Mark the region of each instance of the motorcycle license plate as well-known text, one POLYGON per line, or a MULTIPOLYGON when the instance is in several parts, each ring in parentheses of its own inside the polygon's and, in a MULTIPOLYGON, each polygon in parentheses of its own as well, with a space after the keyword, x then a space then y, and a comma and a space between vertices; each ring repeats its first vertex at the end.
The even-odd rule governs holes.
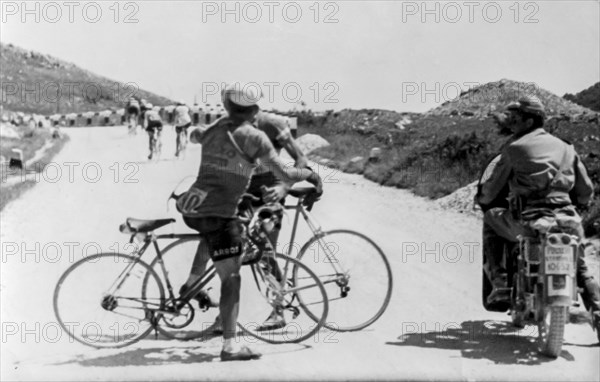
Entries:
POLYGON ((547 246, 545 253, 545 274, 552 275, 570 275, 574 274, 574 263, 573 246, 547 246))

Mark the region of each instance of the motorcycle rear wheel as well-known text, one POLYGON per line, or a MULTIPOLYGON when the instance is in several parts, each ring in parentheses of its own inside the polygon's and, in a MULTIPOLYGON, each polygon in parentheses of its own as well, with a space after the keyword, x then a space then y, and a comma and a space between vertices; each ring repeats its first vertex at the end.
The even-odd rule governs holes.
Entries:
POLYGON ((552 306, 544 308, 542 319, 538 324, 538 340, 540 351, 543 354, 550 357, 555 358, 561 353, 563 343, 564 329, 567 321, 568 313, 568 307, 560 306, 552 306))

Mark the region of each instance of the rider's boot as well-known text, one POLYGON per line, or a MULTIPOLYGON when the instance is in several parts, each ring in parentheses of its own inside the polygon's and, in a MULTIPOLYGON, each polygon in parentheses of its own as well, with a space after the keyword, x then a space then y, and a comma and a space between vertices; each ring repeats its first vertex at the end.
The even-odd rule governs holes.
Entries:
POLYGON ((497 302, 506 301, 509 294, 506 293, 508 288, 508 282, 507 274, 499 271, 493 274, 491 282, 493 287, 492 291, 487 298, 488 303, 493 303, 497 302))
POLYGON ((502 262, 504 253, 504 249, 506 241, 497 235, 489 225, 484 222, 483 235, 483 254, 488 262, 489 276, 493 288, 486 301, 491 304, 492 303, 506 300, 507 276, 506 270, 502 266, 502 262))

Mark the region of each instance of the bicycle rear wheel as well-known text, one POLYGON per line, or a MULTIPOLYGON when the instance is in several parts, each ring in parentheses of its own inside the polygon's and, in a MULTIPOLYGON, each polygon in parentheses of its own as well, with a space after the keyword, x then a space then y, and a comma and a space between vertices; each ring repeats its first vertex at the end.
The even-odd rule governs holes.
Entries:
POLYGON ((238 325, 243 333, 269 343, 296 343, 304 341, 312 336, 324 325, 328 314, 329 304, 325 289, 317 276, 308 267, 297 260, 281 254, 264 258, 256 264, 242 267, 242 282, 238 325), (263 323, 274 311, 280 315, 282 325, 269 328, 264 327, 263 323), (303 310, 299 303, 301 299, 305 306, 310 306, 311 310, 303 310), (294 269, 293 279, 291 273, 294 269))
MULTIPOLYGON (((391 268, 385 254, 373 241, 363 234, 349 230, 332 230, 312 237, 301 249, 298 258, 301 262, 311 268, 319 277, 326 289, 329 297, 330 309, 326 327, 332 330, 341 331, 355 331, 363 329, 374 323, 385 311, 390 301, 393 285, 391 268)), ((302 306, 306 310, 311 310, 310 306, 302 306)))
POLYGON ((155 311, 163 308, 164 298, 164 290, 156 273, 145 263, 133 256, 115 253, 102 253, 82 259, 68 268, 59 280, 55 288, 53 302, 55 314, 59 323, 65 332, 80 343, 97 348, 114 348, 126 346, 142 339, 152 330, 154 323, 155 311), (147 284, 145 297, 141 297, 140 293, 143 279, 147 284))
MULTIPOLYGON (((211 307, 205 310, 201 309, 198 301, 194 299, 185 304, 181 309, 175 310, 171 309, 176 304, 180 303, 179 296, 180 289, 187 281, 200 241, 199 237, 182 238, 171 243, 161 252, 162 264, 164 264, 164 271, 159 258, 155 257, 150 266, 158 275, 166 290, 167 300, 165 304, 166 309, 173 312, 161 314, 157 319, 159 332, 167 337, 180 340, 207 339, 214 337, 215 322, 219 313, 219 307, 211 307), (167 285, 171 286, 170 291, 167 285)), ((218 303, 220 298, 220 279, 214 273, 204 277, 206 283, 202 289, 206 291, 212 300, 218 303)))

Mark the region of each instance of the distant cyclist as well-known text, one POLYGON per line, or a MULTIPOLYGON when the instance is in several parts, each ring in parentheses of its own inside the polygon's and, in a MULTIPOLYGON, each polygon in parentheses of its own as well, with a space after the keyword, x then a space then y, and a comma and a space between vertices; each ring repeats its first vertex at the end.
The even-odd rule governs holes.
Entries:
POLYGON ((145 129, 149 136, 149 147, 150 153, 147 159, 152 159, 154 154, 156 150, 156 145, 161 145, 161 134, 163 125, 162 120, 159 113, 160 107, 156 106, 154 108, 152 104, 146 104, 146 110, 144 114, 144 118, 143 125, 145 129))
POLYGON ((187 144, 188 136, 188 129, 191 125, 190 109, 187 107, 183 101, 178 101, 176 106, 174 110, 174 114, 175 118, 174 124, 176 132, 176 151, 175 156, 178 157, 183 148, 187 144))
POLYGON ((130 97, 130 98, 127 104, 126 109, 128 116, 128 121, 129 125, 128 125, 130 133, 136 133, 138 122, 138 118, 140 114, 140 104, 135 97, 130 97))

